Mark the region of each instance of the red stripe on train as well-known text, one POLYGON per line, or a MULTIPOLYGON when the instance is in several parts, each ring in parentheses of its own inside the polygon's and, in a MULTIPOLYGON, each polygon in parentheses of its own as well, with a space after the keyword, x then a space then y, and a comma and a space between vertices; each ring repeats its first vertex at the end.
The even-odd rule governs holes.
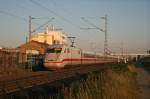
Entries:
POLYGON ((45 63, 62 63, 66 61, 95 61, 97 59, 93 58, 90 58, 86 59, 64 59, 61 61, 57 61, 55 62, 49 61, 50 62, 46 61, 45 63))

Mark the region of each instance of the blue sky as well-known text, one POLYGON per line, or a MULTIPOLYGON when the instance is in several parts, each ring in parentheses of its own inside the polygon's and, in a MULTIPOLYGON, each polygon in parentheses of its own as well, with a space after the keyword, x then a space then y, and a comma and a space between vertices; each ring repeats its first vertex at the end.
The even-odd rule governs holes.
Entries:
POLYGON ((92 46, 97 51, 103 52, 104 33, 94 29, 90 30, 81 30, 80 27, 92 27, 92 26, 83 21, 80 17, 84 17, 97 26, 104 29, 104 21, 100 18, 106 14, 108 15, 108 34, 109 48, 113 51, 118 51, 119 53, 121 47, 121 43, 123 43, 123 48, 129 52, 140 52, 145 51, 150 48, 150 0, 0 0, 0 46, 13 47, 19 46, 20 44, 24 43, 28 34, 28 17, 29 15, 42 19, 33 20, 33 29, 39 26, 34 23, 42 24, 47 21, 47 18, 56 17, 53 21, 48 24, 52 24, 57 27, 60 28, 70 36, 75 36, 77 37, 76 41, 76 45, 86 50, 91 50, 92 46), (42 6, 40 6, 34 3, 37 2, 42 6))

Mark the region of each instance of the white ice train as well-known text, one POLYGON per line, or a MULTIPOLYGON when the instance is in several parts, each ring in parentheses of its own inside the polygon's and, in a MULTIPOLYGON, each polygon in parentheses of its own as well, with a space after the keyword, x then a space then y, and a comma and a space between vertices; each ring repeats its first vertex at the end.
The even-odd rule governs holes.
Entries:
POLYGON ((55 44, 57 45, 52 45, 47 48, 46 51, 46 52, 44 60, 44 67, 45 67, 50 70, 54 70, 64 68, 68 68, 70 65, 70 67, 79 65, 88 64, 93 64, 106 63, 110 63, 115 62, 116 59, 112 58, 108 58, 106 59, 103 57, 101 57, 98 55, 93 54, 85 53, 80 49, 78 48, 72 47, 65 45, 55 44))

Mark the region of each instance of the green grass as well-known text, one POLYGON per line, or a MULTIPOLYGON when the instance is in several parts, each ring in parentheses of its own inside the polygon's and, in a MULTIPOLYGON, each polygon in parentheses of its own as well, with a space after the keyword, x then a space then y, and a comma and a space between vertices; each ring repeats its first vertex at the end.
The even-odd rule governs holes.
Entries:
POLYGON ((77 82, 72 83, 70 87, 66 88, 63 92, 68 94, 64 94, 64 99, 134 99, 134 98, 136 99, 138 94, 137 89, 136 80, 132 78, 132 76, 128 72, 121 74, 116 73, 111 70, 107 70, 100 75, 94 75, 96 74, 89 75, 89 77, 85 80, 75 81, 77 82))
MULTIPOLYGON (((82 79, 75 81, 68 86, 61 89, 61 95, 64 96, 60 98, 67 99, 137 99, 139 98, 138 93, 138 86, 136 80, 136 75, 134 72, 130 72, 125 64, 120 64, 122 65, 112 65, 106 70, 100 73, 90 73, 86 79, 82 79)), ((54 99, 60 99, 58 96, 54 99)), ((51 98, 49 99, 53 99, 55 98, 51 98)))
POLYGON ((138 87, 136 79, 136 75, 134 72, 130 72, 126 64, 120 64, 115 65, 111 65, 105 70, 101 72, 96 72, 90 73, 85 77, 80 77, 80 79, 73 80, 72 82, 61 86, 61 87, 56 88, 52 89, 51 88, 47 86, 44 88, 42 88, 35 91, 38 91, 33 93, 29 91, 30 94, 29 99, 34 99, 33 97, 37 96, 36 97, 36 99, 139 99, 138 91, 138 87))

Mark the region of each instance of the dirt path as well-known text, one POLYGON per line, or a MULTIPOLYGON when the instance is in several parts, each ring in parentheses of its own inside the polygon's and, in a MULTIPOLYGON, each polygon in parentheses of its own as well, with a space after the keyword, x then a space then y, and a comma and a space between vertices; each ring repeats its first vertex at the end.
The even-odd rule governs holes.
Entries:
POLYGON ((141 99, 150 99, 150 74, 149 74, 142 68, 137 68, 137 71, 136 69, 138 76, 137 74, 137 79, 139 86, 140 90, 139 88, 140 92, 141 99))

